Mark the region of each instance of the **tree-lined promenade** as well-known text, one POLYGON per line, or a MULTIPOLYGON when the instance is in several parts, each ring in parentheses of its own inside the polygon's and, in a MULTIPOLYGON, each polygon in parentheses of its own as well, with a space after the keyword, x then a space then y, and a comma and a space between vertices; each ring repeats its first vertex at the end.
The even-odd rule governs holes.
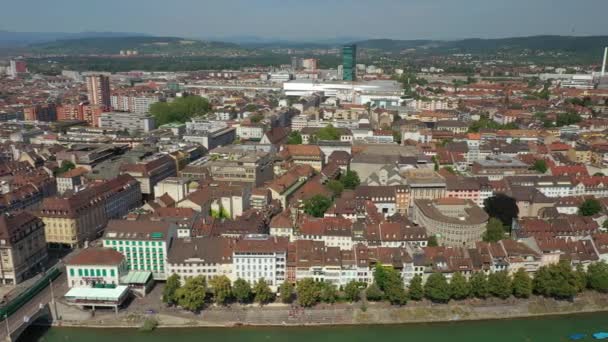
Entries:
POLYGON ((261 306, 276 301, 286 304, 296 304, 302 307, 312 307, 320 303, 333 304, 338 302, 387 302, 393 305, 404 306, 410 301, 428 300, 434 303, 445 303, 470 299, 482 300, 516 298, 525 299, 535 295, 561 300, 572 300, 580 293, 587 290, 608 293, 608 264, 600 262, 589 265, 586 270, 580 265, 573 269, 567 261, 541 267, 533 276, 522 268, 511 274, 506 271, 485 273, 477 272, 467 276, 459 272, 453 274, 449 280, 443 273, 430 274, 424 283, 420 275, 414 276, 406 288, 398 270, 391 267, 377 265, 374 270, 374 282, 368 286, 364 283, 353 281, 341 287, 325 282, 321 282, 308 278, 297 281, 295 286, 289 282, 283 282, 275 295, 264 278, 253 284, 239 278, 232 283, 227 276, 216 276, 208 282, 201 276, 190 278, 181 284, 177 275, 172 275, 167 281, 163 294, 163 300, 165 304, 196 312, 204 309, 206 305, 214 303, 220 306, 236 303, 244 304, 257 303, 261 306))

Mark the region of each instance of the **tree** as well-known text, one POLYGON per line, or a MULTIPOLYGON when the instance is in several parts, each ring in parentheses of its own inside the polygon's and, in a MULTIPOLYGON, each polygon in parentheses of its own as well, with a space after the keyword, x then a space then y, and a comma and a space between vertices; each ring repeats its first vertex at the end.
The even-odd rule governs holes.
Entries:
POLYGON ((281 285, 279 289, 280 295, 280 299, 282 303, 287 304, 291 303, 293 299, 293 292, 294 288, 292 283, 288 281, 284 281, 282 285, 281 285))
POLYGON ((579 215, 586 216, 592 216, 602 211, 601 205, 599 201, 593 198, 592 199, 588 199, 583 202, 579 208, 579 215))
POLYGON ((255 303, 256 302, 262 305, 266 304, 273 300, 274 295, 269 286, 267 282, 262 278, 255 283, 253 289, 255 303))
POLYGON ((513 275, 512 288, 512 292, 515 297, 520 298, 528 298, 532 293, 532 280, 526 271, 522 267, 513 275))
POLYGON ((329 180, 331 181, 327 182, 326 187, 330 190, 331 190, 335 197, 337 197, 341 194, 344 189, 344 187, 343 183, 337 180, 329 180))
POLYGON ((360 300, 361 291, 361 287, 364 286, 363 284, 354 280, 349 281, 344 288, 344 291, 345 297, 348 301, 352 302, 356 302, 360 300))
POLYGON ((211 279, 209 284, 212 289, 215 303, 219 305, 225 305, 232 296, 232 289, 230 279, 224 275, 220 276, 216 276, 211 279))
POLYGON ((442 273, 432 273, 428 278, 424 286, 424 292, 426 297, 433 302, 446 303, 450 300, 450 287, 446 279, 442 273))
POLYGON ((176 291, 181 287, 180 281, 180 277, 176 274, 172 274, 169 278, 168 276, 165 286, 163 290, 162 301, 167 304, 171 305, 176 303, 176 291))
POLYGON ((323 217, 325 212, 328 210, 332 203, 330 199, 322 195, 316 195, 311 198, 304 201, 304 212, 314 217, 323 217))
POLYGON ((501 271, 499 272, 495 272, 490 274, 488 278, 488 286, 489 292, 492 296, 504 299, 508 298, 512 292, 511 280, 509 274, 505 271, 501 271))
POLYGON ((298 131, 291 131, 288 137, 287 144, 290 145, 297 145, 302 144, 303 140, 302 139, 301 133, 298 131))
POLYGON ((208 113, 211 109, 211 106, 208 100, 199 96, 187 96, 178 98, 171 102, 156 102, 150 106, 150 112, 154 117, 157 125, 161 125, 173 122, 185 122, 196 116, 208 113))
POLYGON ((589 265, 587 269, 588 285, 591 289, 604 293, 608 292, 608 265, 604 262, 597 262, 589 265))
POLYGON ((484 299, 489 296, 489 289, 487 277, 485 273, 481 272, 477 272, 473 274, 470 280, 471 290, 471 295, 477 298, 484 299))
POLYGON ((405 290, 402 282, 398 283, 392 283, 388 286, 384 292, 386 297, 391 304, 396 305, 405 305, 407 302, 407 294, 405 290))
POLYGON ((316 285, 318 288, 319 296, 319 300, 326 303, 331 303, 329 304, 335 303, 338 297, 336 286, 328 282, 317 282, 316 285))
POLYGON ((75 168, 76 167, 75 164, 68 160, 64 160, 61 162, 61 166, 57 169, 55 170, 54 174, 56 175, 60 175, 66 172, 75 168))
POLYGON ((437 247, 438 245, 437 237, 434 235, 432 235, 428 237, 427 241, 427 245, 430 247, 437 247))
POLYGON ((424 295, 424 289, 422 283, 422 277, 419 275, 415 275, 410 282, 408 294, 409 294, 409 298, 412 300, 418 301, 423 299, 424 295))
POLYGON ((487 242, 496 242, 505 238, 505 234, 502 222, 498 219, 494 218, 490 218, 486 226, 486 231, 483 236, 483 240, 487 242))
POLYGON ((560 262, 560 263, 547 266, 543 266, 537 271, 533 280, 533 289, 536 294, 542 295, 548 297, 552 297, 560 299, 570 299, 576 294, 579 286, 576 275, 568 262, 560 262))
POLYGON ((393 137, 393 141, 397 143, 400 144, 402 143, 402 134, 400 130, 394 130, 392 131, 393 137))
POLYGON ((546 161, 543 159, 536 159, 531 169, 543 174, 546 173, 548 169, 546 161))
POLYGON ((340 140, 340 136, 341 136, 340 130, 339 130, 332 125, 327 125, 327 126, 318 130, 315 135, 318 141, 319 140, 340 140))
POLYGON ((607 219, 603 222, 602 226, 604 229, 608 229, 608 219, 607 219))
POLYGON ((296 287, 297 301, 300 306, 307 307, 311 307, 315 305, 320 299, 319 288, 315 282, 312 278, 306 278, 297 282, 296 287))
POLYGON ((381 301, 384 295, 376 283, 372 283, 365 291, 366 295, 366 299, 370 301, 381 301))
POLYGON ((494 196, 487 198, 484 202, 484 209, 490 217, 498 218, 502 222, 503 226, 511 227, 513 218, 518 217, 519 211, 515 199, 503 194, 498 194, 494 196))
POLYGON ((450 286, 450 296, 452 299, 459 300, 465 299, 469 297, 471 291, 471 287, 469 283, 465 277, 460 272, 456 272, 453 276, 449 284, 450 286))
POLYGON ((187 279, 184 285, 176 290, 176 294, 177 300, 178 305, 187 310, 193 311, 197 311, 201 309, 205 302, 206 294, 207 290, 206 281, 203 276, 199 276, 187 279))
POLYGON ((574 272, 576 279, 576 284, 577 292, 581 292, 585 290, 588 286, 588 284, 587 273, 583 267, 583 265, 579 263, 576 268, 574 272))
POLYGON ((250 284, 246 281, 243 279, 239 278, 234 282, 233 287, 233 294, 238 302, 241 303, 247 303, 251 300, 252 294, 252 292, 250 284))
POLYGON ((349 189, 352 190, 359 186, 360 182, 360 179, 356 171, 350 170, 340 177, 340 181, 344 186, 345 189, 349 189))

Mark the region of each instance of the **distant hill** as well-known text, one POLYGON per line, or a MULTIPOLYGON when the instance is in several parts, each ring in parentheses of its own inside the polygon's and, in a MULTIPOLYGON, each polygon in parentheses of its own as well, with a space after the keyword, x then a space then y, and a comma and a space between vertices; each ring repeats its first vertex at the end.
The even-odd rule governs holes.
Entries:
POLYGON ((24 47, 33 44, 49 42, 59 40, 103 37, 116 37, 139 36, 147 36, 147 34, 119 32, 85 32, 73 33, 51 32, 24 32, 4 31, 0 30, 0 47, 24 47))
POLYGON ((236 44, 221 42, 201 41, 201 40, 171 37, 130 36, 132 37, 101 37, 63 40, 30 45, 28 48, 31 52, 49 55, 114 55, 119 54, 121 50, 135 50, 140 54, 173 55, 228 55, 232 54, 237 55, 245 53, 247 51, 236 44))
POLYGON ((388 52, 399 52, 409 49, 431 49, 436 50, 440 49, 454 53, 494 53, 500 50, 506 50, 515 52, 525 50, 535 50, 558 51, 587 54, 590 53, 595 53, 608 45, 608 36, 585 36, 581 37, 571 36, 547 36, 538 36, 492 39, 468 39, 449 41, 417 40, 400 40, 380 39, 359 41, 357 43, 360 48, 382 50, 388 52))

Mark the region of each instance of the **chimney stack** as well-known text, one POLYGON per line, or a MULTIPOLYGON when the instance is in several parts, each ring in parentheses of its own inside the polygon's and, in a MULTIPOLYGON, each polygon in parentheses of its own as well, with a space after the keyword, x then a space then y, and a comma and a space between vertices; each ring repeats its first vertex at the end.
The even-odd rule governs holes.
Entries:
POLYGON ((601 75, 602 77, 605 76, 606 67, 608 51, 608 47, 605 47, 603 61, 601 75))

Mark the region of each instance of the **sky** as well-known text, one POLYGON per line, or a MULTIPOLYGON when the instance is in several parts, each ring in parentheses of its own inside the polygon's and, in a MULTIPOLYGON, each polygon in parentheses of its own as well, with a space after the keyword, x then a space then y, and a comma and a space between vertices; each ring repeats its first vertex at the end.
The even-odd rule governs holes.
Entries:
POLYGON ((134 32, 163 36, 175 36, 195 38, 215 38, 245 36, 299 40, 321 40, 339 37, 413 39, 495 38, 547 34, 572 35, 608 35, 608 0, 236 0, 9 0, 0 5, 0 30, 27 32, 71 32, 94 31, 134 32))

